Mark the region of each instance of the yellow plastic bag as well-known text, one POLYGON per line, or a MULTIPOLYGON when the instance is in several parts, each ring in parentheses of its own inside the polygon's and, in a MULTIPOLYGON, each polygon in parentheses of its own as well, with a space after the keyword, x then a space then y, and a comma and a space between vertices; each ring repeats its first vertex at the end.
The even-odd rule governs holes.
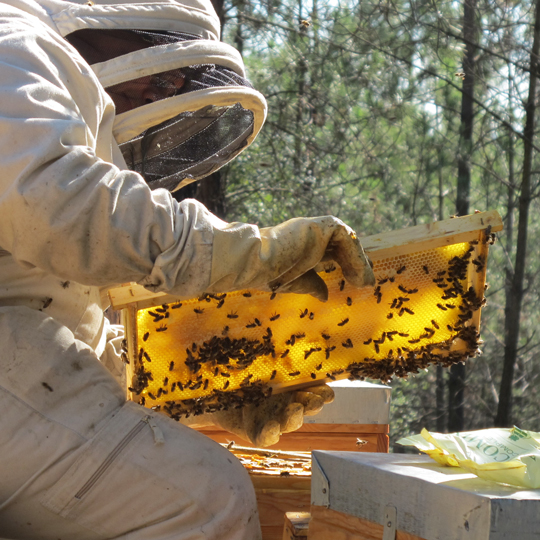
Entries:
POLYGON ((400 439, 397 444, 408 446, 414 446, 442 465, 460 467, 474 474, 483 479, 527 489, 540 489, 540 433, 522 430, 514 426, 514 428, 498 428, 450 434, 430 433, 424 428, 420 434, 400 439))

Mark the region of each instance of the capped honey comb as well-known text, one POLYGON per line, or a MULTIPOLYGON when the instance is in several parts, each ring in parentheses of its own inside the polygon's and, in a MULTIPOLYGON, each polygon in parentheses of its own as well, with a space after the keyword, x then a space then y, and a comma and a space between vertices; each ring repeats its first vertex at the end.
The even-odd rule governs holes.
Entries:
POLYGON ((337 265, 329 263, 321 274, 329 289, 329 301, 323 303, 308 295, 283 294, 250 290, 204 295, 197 299, 180 300, 164 295, 128 303, 125 312, 128 343, 130 397, 149 407, 160 408, 174 418, 259 401, 271 393, 342 378, 361 379, 366 377, 389 381, 392 376, 404 377, 432 364, 450 365, 476 355, 478 351, 480 311, 483 304, 488 245, 493 241, 493 231, 500 229, 500 219, 495 212, 436 223, 437 227, 422 226, 364 239, 363 244, 374 264, 375 286, 358 290, 347 283, 337 265))

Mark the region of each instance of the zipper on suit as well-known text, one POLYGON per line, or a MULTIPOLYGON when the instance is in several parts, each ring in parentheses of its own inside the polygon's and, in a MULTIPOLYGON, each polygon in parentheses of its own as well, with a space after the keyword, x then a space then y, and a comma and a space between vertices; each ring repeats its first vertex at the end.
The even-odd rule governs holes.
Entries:
POLYGON ((77 499, 82 499, 86 494, 98 481, 104 474, 124 449, 137 435, 146 425, 149 425, 150 416, 145 416, 129 431, 110 453, 99 467, 88 480, 74 496, 77 499))

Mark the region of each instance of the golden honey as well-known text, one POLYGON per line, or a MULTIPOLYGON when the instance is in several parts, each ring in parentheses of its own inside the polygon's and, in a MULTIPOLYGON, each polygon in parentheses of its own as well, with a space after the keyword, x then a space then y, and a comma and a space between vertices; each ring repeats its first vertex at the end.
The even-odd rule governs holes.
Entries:
POLYGON ((138 310, 136 314, 136 350, 131 353, 134 364, 130 390, 134 399, 150 407, 161 407, 174 417, 193 411, 213 410, 261 399, 273 389, 278 391, 346 377, 353 379, 368 377, 388 381, 392 375, 404 376, 434 363, 451 364, 476 355, 478 343, 479 312, 482 305, 487 251, 477 240, 378 259, 373 257, 376 286, 359 290, 345 282, 339 268, 329 265, 321 275, 329 288, 329 299, 325 304, 308 295, 280 294, 252 290, 203 296, 197 299, 173 302, 138 310))

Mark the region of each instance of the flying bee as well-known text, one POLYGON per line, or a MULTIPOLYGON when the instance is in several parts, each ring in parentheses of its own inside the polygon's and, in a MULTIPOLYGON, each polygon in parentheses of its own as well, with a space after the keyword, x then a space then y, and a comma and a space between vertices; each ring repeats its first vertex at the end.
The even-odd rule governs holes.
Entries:
POLYGON ((150 334, 149 332, 146 332, 143 337, 143 341, 146 342, 150 334))
POLYGON ((48 390, 49 392, 53 392, 54 391, 52 387, 46 382, 42 382, 42 386, 48 390))
POLYGON ((280 314, 274 313, 270 318, 269 320, 272 321, 274 321, 280 318, 280 314))
POLYGON ((341 321, 341 322, 336 325, 340 326, 343 326, 349 322, 349 318, 346 318, 341 321))
POLYGON ((41 310, 42 309, 47 309, 45 308, 49 307, 53 300, 53 298, 49 297, 44 300, 41 310))
POLYGON ((228 314, 227 313, 227 318, 231 319, 235 319, 239 317, 238 316, 237 312, 232 312, 228 314))

